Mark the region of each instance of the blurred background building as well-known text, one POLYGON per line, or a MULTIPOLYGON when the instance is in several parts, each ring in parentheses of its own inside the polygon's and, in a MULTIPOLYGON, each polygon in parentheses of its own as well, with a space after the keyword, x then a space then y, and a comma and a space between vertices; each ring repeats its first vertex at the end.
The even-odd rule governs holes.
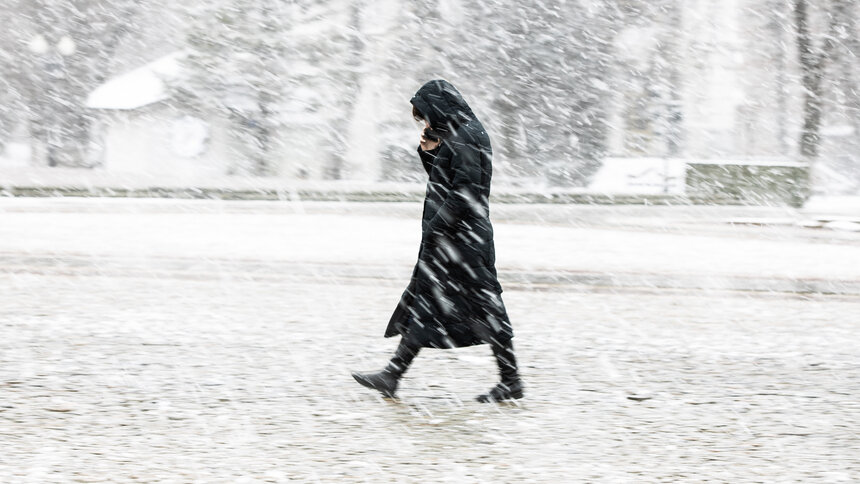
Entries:
POLYGON ((136 173, 209 173, 294 179, 420 180, 423 173, 414 155, 419 128, 411 118, 408 99, 424 81, 442 76, 458 86, 489 130, 495 147, 497 181, 512 185, 586 187, 599 169, 619 160, 648 169, 656 160, 810 164, 816 191, 860 193, 860 99, 856 0, 645 0, 490 1, 436 0, 195 0, 184 2, 117 0, 8 0, 0 13, 5 28, 0 37, 0 163, 9 166, 54 166, 136 173))

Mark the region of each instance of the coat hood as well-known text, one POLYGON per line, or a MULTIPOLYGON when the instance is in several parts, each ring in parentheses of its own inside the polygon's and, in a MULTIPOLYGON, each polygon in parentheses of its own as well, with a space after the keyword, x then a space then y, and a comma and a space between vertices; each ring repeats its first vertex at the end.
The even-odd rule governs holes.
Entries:
POLYGON ((423 85, 412 98, 410 102, 425 117, 434 131, 441 136, 445 137, 455 130, 458 126, 476 117, 460 93, 450 82, 443 80, 431 80, 423 85))

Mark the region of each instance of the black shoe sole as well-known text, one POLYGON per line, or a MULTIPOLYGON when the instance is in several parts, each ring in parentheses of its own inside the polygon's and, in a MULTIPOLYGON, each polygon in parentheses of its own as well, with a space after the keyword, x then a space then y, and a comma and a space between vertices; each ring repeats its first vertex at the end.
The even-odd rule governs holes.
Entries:
POLYGON ((353 378, 360 384, 365 387, 378 391, 385 397, 390 398, 396 398, 395 391, 391 391, 386 389, 381 389, 372 384, 370 381, 365 379, 361 376, 355 373, 352 373, 353 378))
POLYGON ((476 398, 478 402, 483 403, 495 403, 512 400, 516 400, 524 398, 524 392, 520 391, 505 395, 502 399, 497 399, 488 394, 481 395, 476 398))

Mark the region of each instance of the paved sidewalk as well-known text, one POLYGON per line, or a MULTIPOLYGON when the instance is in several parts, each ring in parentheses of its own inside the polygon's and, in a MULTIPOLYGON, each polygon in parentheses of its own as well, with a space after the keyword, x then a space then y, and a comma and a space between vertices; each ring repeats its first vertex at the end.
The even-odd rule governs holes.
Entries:
POLYGON ((380 368, 397 342, 380 336, 416 257, 420 204, 373 204, 1 199, 0 204, 0 420, 0 482, 519 482, 854 482, 860 479, 860 404, 860 343, 857 338, 860 298, 848 282, 860 280, 858 233, 779 224, 733 225, 731 219, 793 218, 796 214, 705 208, 699 211, 522 206, 493 207, 500 267, 528 396, 520 404, 480 405, 471 399, 495 383, 493 362, 487 347, 422 352, 403 382, 400 401, 384 400, 353 382, 349 370, 380 368), (817 280, 843 289, 830 293, 702 287, 700 283, 672 287, 650 283, 624 284, 599 279, 537 280, 536 276, 566 277, 572 274, 619 277, 648 274, 674 281, 758 278, 766 283, 817 280))

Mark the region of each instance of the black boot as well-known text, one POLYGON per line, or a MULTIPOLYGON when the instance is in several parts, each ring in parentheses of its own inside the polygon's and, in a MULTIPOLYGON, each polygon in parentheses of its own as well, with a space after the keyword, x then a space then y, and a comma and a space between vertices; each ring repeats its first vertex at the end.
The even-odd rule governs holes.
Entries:
POLYGON ((477 401, 484 403, 523 398, 524 394, 524 386, 518 374, 516 360, 514 355, 512 342, 510 340, 502 344, 492 344, 492 350, 498 366, 501 378, 501 382, 488 392, 477 397, 477 401))
POLYGON ((366 387, 379 391, 386 397, 393 398, 395 396, 399 380, 408 368, 420 349, 420 347, 408 345, 402 338, 394 354, 394 356, 385 368, 378 372, 353 372, 352 375, 357 382, 366 387))

